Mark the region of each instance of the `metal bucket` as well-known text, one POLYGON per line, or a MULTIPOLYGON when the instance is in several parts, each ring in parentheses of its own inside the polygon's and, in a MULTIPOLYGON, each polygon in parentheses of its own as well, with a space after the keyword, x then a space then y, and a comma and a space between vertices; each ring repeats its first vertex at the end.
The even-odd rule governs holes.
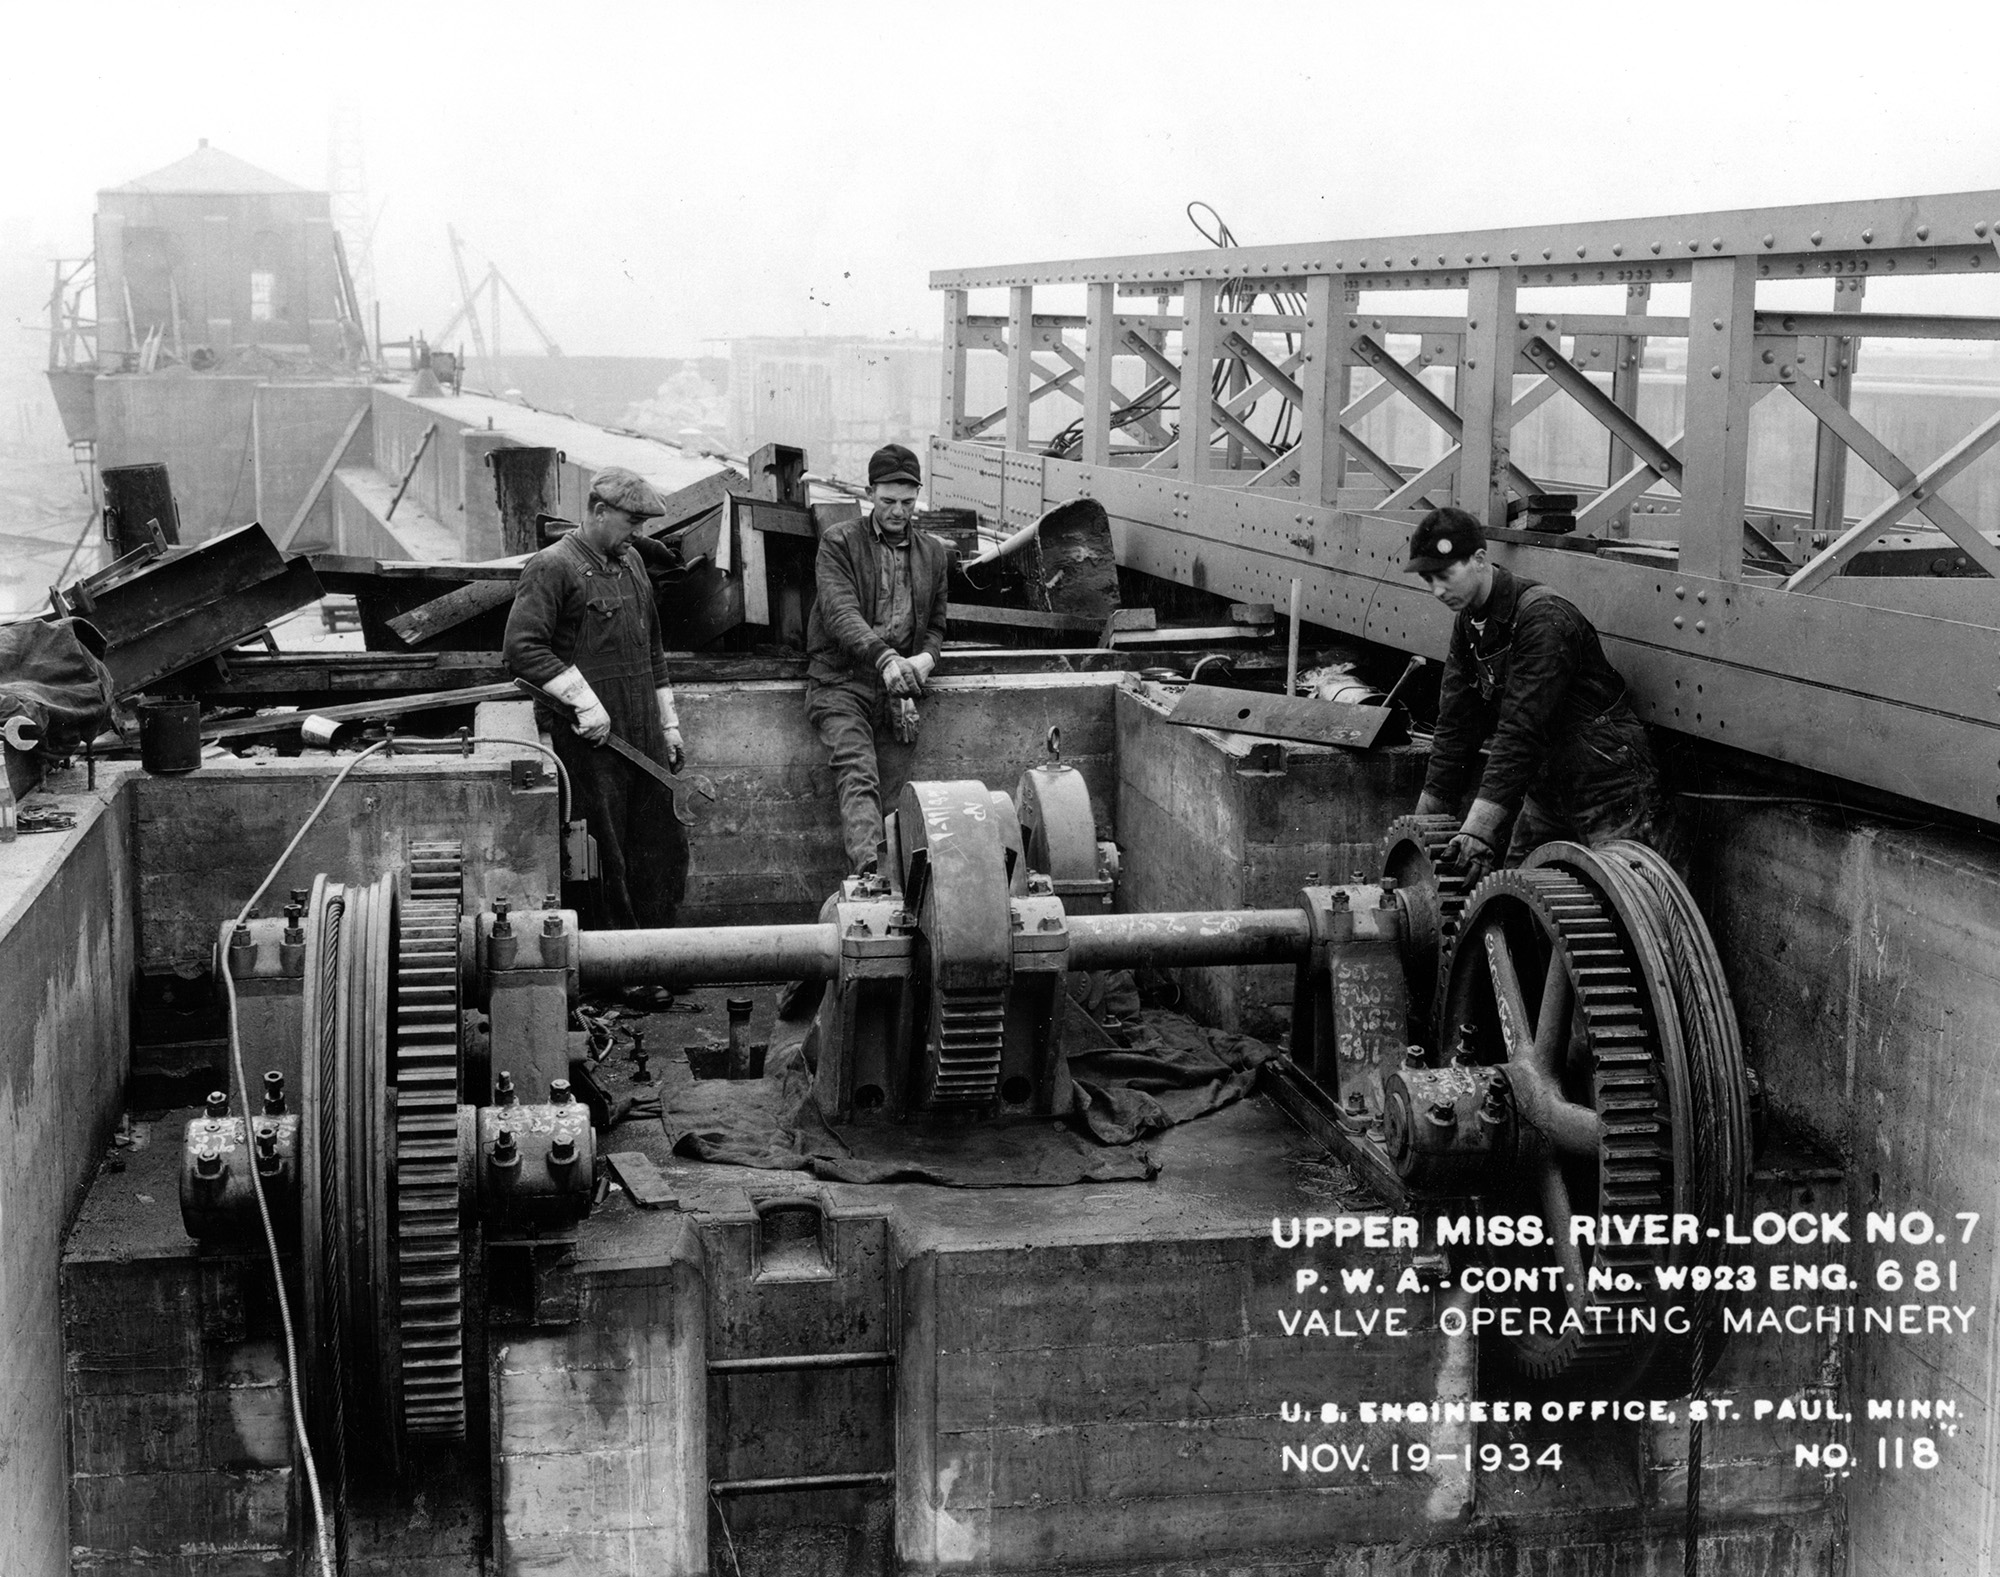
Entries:
POLYGON ((195 699, 167 699, 143 702, 139 709, 141 764, 147 772, 157 774, 179 774, 197 769, 201 765, 200 704, 195 699))

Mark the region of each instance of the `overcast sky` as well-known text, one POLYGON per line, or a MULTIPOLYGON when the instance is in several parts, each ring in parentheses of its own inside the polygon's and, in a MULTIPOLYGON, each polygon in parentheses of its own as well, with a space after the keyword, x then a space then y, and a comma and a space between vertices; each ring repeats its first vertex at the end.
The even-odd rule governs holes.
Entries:
POLYGON ((1199 246, 1182 210, 1191 199, 1211 202, 1246 244, 2000 187, 2000 9, 1988 4, 1809 5, 1753 0, 1644 9, 1597 4, 1129 4, 649 3, 151 4, 10 8, 0 110, 9 156, 0 214, 73 252, 87 251, 94 193, 182 157, 202 139, 304 186, 326 185, 329 114, 342 101, 360 111, 385 333, 440 328, 455 300, 444 226, 455 222, 478 257, 493 259, 571 353, 689 354, 711 339, 751 333, 937 333, 931 268, 1199 246))

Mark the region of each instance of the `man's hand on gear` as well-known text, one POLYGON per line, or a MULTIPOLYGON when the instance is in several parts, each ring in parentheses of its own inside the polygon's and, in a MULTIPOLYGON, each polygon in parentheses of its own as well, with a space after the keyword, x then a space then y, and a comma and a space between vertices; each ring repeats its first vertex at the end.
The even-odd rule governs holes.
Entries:
POLYGON ((912 697, 921 693, 923 688, 922 674, 908 658, 892 653, 881 666, 881 674, 888 693, 893 696, 912 697))
POLYGON ((670 773, 679 774, 683 768, 686 758, 683 737, 678 727, 669 727, 664 730, 667 755, 667 766, 670 773))
POLYGON ((1442 851, 1443 863, 1462 868, 1469 883, 1476 884, 1492 871, 1498 861, 1497 852, 1482 839, 1473 834, 1462 831, 1453 836, 1442 851))

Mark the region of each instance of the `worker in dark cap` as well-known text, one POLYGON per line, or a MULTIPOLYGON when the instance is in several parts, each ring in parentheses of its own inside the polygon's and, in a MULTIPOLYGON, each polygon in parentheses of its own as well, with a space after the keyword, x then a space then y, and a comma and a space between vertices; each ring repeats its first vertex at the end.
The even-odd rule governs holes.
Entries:
POLYGON ((1417 814, 1458 814, 1468 791, 1477 791, 1444 855, 1478 880, 1506 855, 1510 863, 1552 838, 1596 844, 1614 838, 1636 838, 1666 850, 1667 806, 1644 727, 1633 710, 1624 680, 1605 658, 1593 625, 1572 603, 1552 589, 1491 562, 1481 524, 1463 509, 1443 508, 1426 514, 1411 537, 1406 570, 1421 575, 1428 587, 1456 616, 1441 686, 1437 730, 1417 814), (1488 752, 1483 772, 1477 760, 1482 745, 1488 752))
POLYGON ((908 448, 892 443, 877 450, 868 463, 870 513, 860 520, 833 526, 821 538, 817 559, 817 594, 808 627, 807 713, 829 753, 839 799, 846 852, 853 873, 874 872, 884 835, 883 802, 900 790, 917 732, 917 706, 942 649, 947 617, 947 548, 913 524, 921 482, 920 462, 908 448))
POLYGON ((592 922, 616 928, 671 926, 685 889, 689 849, 667 789, 603 744, 613 734, 676 774, 683 768, 685 753, 654 595, 631 541, 647 521, 665 513, 659 493, 633 470, 611 466, 594 474, 584 521, 525 565, 506 628, 505 655, 510 672, 550 693, 562 706, 537 705, 537 717, 568 772, 576 809, 598 845, 602 900, 592 922))

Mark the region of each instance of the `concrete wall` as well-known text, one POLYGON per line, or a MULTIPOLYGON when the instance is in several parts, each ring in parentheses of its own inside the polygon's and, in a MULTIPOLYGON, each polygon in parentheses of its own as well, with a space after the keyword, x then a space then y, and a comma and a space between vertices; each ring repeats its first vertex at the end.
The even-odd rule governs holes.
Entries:
POLYGON ((1748 1052, 1780 1114, 1823 1138, 1849 1161, 1849 1208, 1929 1212, 1951 1241, 1919 1247, 1857 1246, 1871 1302, 1946 1302, 1975 1309, 1969 1333, 1865 1337, 1853 1343, 1851 1389, 1854 1398, 1950 1398, 1961 1410, 1952 1436, 1920 1424, 1854 1424, 1858 1441, 1880 1434, 1934 1435, 1941 1455, 1933 1471, 1875 1472, 1872 1444, 1847 1488, 1854 1574, 1984 1570, 1991 1561, 2000 1495, 2000 1358, 1993 1323, 2000 1301, 2000 1256, 1993 1249, 2000 1166, 2000 849, 1981 839, 1860 824, 1807 808, 1725 809, 1697 837, 1705 905, 1730 977, 1748 1052), (1958 1292, 1889 1294, 1871 1284, 1877 1261, 1896 1257, 1905 1272, 1924 1257, 1957 1264, 1958 1292), (1958 1211, 1982 1212, 1971 1242, 1959 1243, 1958 1211))
MULTIPOLYGON (((368 762, 357 768, 271 888, 260 913, 278 913, 291 886, 307 887, 321 871, 344 881, 370 881, 401 858, 409 842, 455 837, 464 841, 467 870, 484 873, 483 884, 468 887, 468 904, 539 896, 556 889, 558 846, 556 793, 552 783, 517 791, 509 779, 511 757, 538 758, 532 750, 493 746, 471 761, 437 755, 368 762)), ((220 925, 238 910, 323 793, 342 763, 304 758, 293 762, 203 770, 183 777, 146 777, 133 783, 132 844, 137 871, 137 961, 142 970, 205 968, 220 925)), ((527 704, 507 709, 525 718, 527 704)))
POLYGON ((107 1147, 122 1098, 129 1037, 128 988, 135 954, 124 792, 115 778, 98 794, 65 796, 62 803, 79 814, 78 826, 66 836, 25 837, 0 847, 0 1182, 0 1501, 0 1572, 63 1573, 69 1564, 64 1437, 64 1344, 59 1312, 57 1277, 61 1240, 107 1147))
MULTIPOLYGON (((676 686, 692 770, 711 775, 718 792, 716 803, 698 805, 691 835, 691 874, 681 923, 711 925, 809 921, 847 872, 831 768, 805 713, 803 681, 676 686)), ((1078 767, 1088 785, 1103 837, 1112 836, 1118 797, 1111 703, 1124 676, 1051 674, 940 678, 931 684, 919 741, 910 758, 909 777, 934 780, 975 779, 1012 794, 1022 770, 1045 759, 1048 730, 1060 727, 1063 759, 1078 767)))
MULTIPOLYGON (((1125 858, 1119 905, 1132 912, 1296 906, 1299 890, 1312 882, 1345 883, 1356 870, 1371 880, 1380 872, 1382 831, 1416 803, 1427 757, 1421 750, 1400 747, 1362 753, 1331 747, 1287 746, 1282 771, 1253 770, 1246 764, 1255 741, 1244 736, 1176 726, 1167 721, 1171 706, 1128 688, 1117 695, 1118 825, 1125 858)), ((1281 1040, 1289 1025, 1293 970, 1289 965, 1179 971, 1188 1010, 1202 1020, 1281 1040)))
POLYGON ((246 377, 197 375, 103 376, 96 380, 99 467, 165 463, 181 518, 183 543, 193 543, 256 518, 256 470, 251 411, 259 380, 246 377))

